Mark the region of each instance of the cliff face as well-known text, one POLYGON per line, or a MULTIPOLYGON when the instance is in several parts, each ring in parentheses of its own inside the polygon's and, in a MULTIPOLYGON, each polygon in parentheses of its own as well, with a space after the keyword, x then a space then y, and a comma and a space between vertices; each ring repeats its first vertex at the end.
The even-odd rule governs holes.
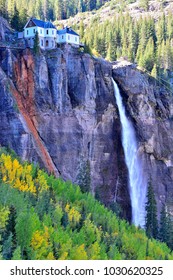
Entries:
POLYGON ((62 50, 58 49, 35 57, 30 50, 18 51, 0 50, 0 145, 12 148, 24 159, 34 162, 38 162, 50 172, 65 179, 79 184, 87 191, 90 184, 90 191, 108 206, 117 200, 123 207, 124 211, 123 215, 130 219, 130 205, 127 184, 127 175, 120 135, 121 127, 117 112, 111 79, 112 73, 112 67, 109 63, 95 59, 84 53, 80 53, 75 49, 67 46, 62 50))
MULTIPOLYGON (((89 190, 107 206, 117 202, 122 206, 123 211, 122 215, 130 220, 131 216, 131 208, 128 190, 127 173, 121 141, 121 127, 111 80, 112 74, 112 65, 104 60, 97 60, 84 53, 80 53, 76 48, 66 47, 35 56, 29 49, 19 51, 10 49, 0 50, 0 145, 12 148, 25 160, 37 162, 51 173, 81 185, 84 190, 89 190)), ((172 100, 165 90, 156 86, 154 80, 150 80, 131 65, 113 65, 113 77, 120 86, 127 112, 135 128, 139 149, 145 168, 146 177, 151 179, 155 190, 159 208, 166 202, 172 212, 173 200, 173 193, 172 182, 173 178, 172 111, 172 100)))
POLYGON ((139 147, 139 152, 144 163, 146 176, 153 186, 155 191, 159 211, 162 206, 165 202, 170 213, 173 213, 173 188, 172 184, 173 180, 173 107, 173 99, 170 90, 166 91, 164 87, 157 83, 154 79, 139 71, 132 65, 124 65, 120 62, 113 65, 113 76, 119 85, 122 93, 127 113, 135 128, 139 147))

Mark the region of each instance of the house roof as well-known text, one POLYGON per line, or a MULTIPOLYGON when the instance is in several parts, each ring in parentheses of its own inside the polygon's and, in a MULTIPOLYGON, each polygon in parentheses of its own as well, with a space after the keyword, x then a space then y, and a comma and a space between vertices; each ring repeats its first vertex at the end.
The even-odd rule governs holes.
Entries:
POLYGON ((64 29, 58 30, 57 31, 58 34, 61 35, 66 34, 66 33, 74 35, 79 36, 73 29, 69 27, 65 27, 64 29))
POLYGON ((51 22, 47 22, 33 18, 30 18, 30 19, 25 26, 25 29, 31 19, 32 21, 36 26, 47 29, 50 28, 56 29, 56 28, 51 22))

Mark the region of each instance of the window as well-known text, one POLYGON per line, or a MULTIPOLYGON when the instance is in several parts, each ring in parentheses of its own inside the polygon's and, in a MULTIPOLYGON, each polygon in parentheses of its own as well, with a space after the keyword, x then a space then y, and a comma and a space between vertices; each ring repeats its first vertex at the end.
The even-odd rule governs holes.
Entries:
POLYGON ((42 29, 40 29, 40 34, 42 34, 42 29))
POLYGON ((54 47, 54 41, 52 41, 52 47, 54 47))
POLYGON ((43 40, 41 40, 41 46, 43 46, 43 40))
POLYGON ((68 40, 70 40, 70 35, 68 35, 68 40))
POLYGON ((62 34, 62 39, 64 39, 64 36, 62 34))
POLYGON ((46 47, 50 46, 49 45, 49 41, 47 39, 46 41, 46 47))
POLYGON ((48 35, 49 34, 49 30, 46 30, 46 34, 48 35))
POLYGON ((29 34, 29 30, 27 30, 27 36, 29 34))
POLYGON ((52 34, 54 35, 54 30, 52 30, 52 34))
POLYGON ((36 30, 34 28, 33 32, 36 33, 36 30))
POLYGON ((77 37, 75 37, 75 42, 77 42, 77 37))

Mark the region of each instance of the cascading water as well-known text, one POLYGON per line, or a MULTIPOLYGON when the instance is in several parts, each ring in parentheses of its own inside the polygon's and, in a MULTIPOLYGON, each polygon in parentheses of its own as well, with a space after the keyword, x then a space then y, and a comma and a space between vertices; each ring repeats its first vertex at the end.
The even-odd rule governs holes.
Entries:
POLYGON ((146 190, 147 186, 146 181, 143 175, 143 170, 141 161, 139 157, 134 129, 131 123, 126 116, 125 109, 123 105, 122 98, 118 87, 114 80, 112 79, 114 87, 114 91, 117 105, 118 107, 122 129, 122 141, 125 157, 125 161, 128 169, 129 177, 129 187, 130 195, 132 210, 132 221, 136 226, 141 225, 139 226, 144 227, 145 223, 145 210, 146 194, 146 190))

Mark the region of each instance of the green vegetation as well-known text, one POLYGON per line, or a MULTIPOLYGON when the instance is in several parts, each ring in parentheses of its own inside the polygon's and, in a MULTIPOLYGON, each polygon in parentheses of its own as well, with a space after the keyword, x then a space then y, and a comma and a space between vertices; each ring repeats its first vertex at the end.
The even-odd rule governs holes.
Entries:
POLYGON ((66 259, 88 259, 92 260, 97 259, 173 259, 173 255, 167 245, 156 240, 147 238, 144 230, 136 228, 134 225, 129 225, 126 221, 118 219, 114 213, 106 208, 88 193, 83 193, 78 186, 73 185, 69 182, 64 182, 60 179, 55 179, 52 175, 49 176, 37 167, 31 164, 23 163, 13 155, 9 155, 3 148, 0 151, 0 248, 0 259, 57 259, 61 260, 66 259))
POLYGON ((151 182, 148 187, 147 199, 146 208, 146 233, 149 238, 153 237, 156 238, 158 237, 158 229, 157 212, 157 207, 154 192, 153 188, 151 184, 151 182))
POLYGON ((151 16, 137 19, 133 18, 128 14, 119 13, 114 19, 108 20, 100 23, 100 17, 95 17, 85 30, 85 34, 82 39, 87 44, 94 55, 99 55, 111 61, 116 60, 121 57, 124 57, 132 62, 136 62, 143 69, 145 69, 158 79, 163 79, 167 81, 168 76, 173 69, 173 50, 172 46, 173 38, 173 18, 170 12, 167 17, 163 14, 156 22, 151 16))
MULTIPOLYGON (((148 71, 153 77, 169 86, 169 81, 172 77, 173 65, 173 18, 171 12, 166 14, 160 12, 156 20, 148 15, 140 18, 130 16, 127 12, 127 7, 130 3, 137 2, 134 0, 111 0, 109 1, 103 0, 40 0, 32 1, 22 0, 0 0, 0 15, 6 17, 13 28, 17 30, 22 30, 29 16, 44 20, 50 20, 54 21, 63 19, 67 19, 79 13, 96 10, 100 8, 104 5, 109 7, 110 10, 115 10, 114 18, 105 15, 103 21, 100 16, 100 9, 91 19, 90 23, 86 26, 82 19, 82 14, 79 15, 78 25, 72 26, 80 33, 81 39, 85 44, 85 51, 91 53, 96 56, 101 56, 111 61, 113 61, 121 57, 126 57, 129 61, 137 63, 141 68, 148 71)), ((150 1, 146 0, 140 0, 138 6, 143 11, 148 11, 150 1)), ((164 4, 164 0, 159 3, 161 10, 164 4)))
POLYGON ((39 38, 37 30, 34 38, 34 43, 33 50, 35 54, 38 54, 40 49, 39 46, 39 38))
POLYGON ((146 235, 150 238, 154 238, 166 243, 171 250, 173 250, 173 222, 172 222, 170 214, 166 212, 165 205, 163 205, 160 215, 160 224, 159 226, 157 215, 157 205, 156 203, 154 191, 151 183, 149 183, 147 195, 146 212, 146 224, 145 222, 146 235))
MULTIPOLYGON (((44 20, 53 20, 51 21, 69 18, 71 16, 73 16, 79 12, 91 11, 99 8, 107 2, 110 2, 107 0, 34 0, 36 1, 30 0, 0 0, 0 15, 1 15, 9 19, 10 22, 12 22, 14 17, 16 17, 16 11, 19 15, 21 23, 28 17, 32 16, 44 20)), ((18 27, 21 27, 20 23, 18 27)), ((16 25, 13 26, 16 28, 16 25)))

